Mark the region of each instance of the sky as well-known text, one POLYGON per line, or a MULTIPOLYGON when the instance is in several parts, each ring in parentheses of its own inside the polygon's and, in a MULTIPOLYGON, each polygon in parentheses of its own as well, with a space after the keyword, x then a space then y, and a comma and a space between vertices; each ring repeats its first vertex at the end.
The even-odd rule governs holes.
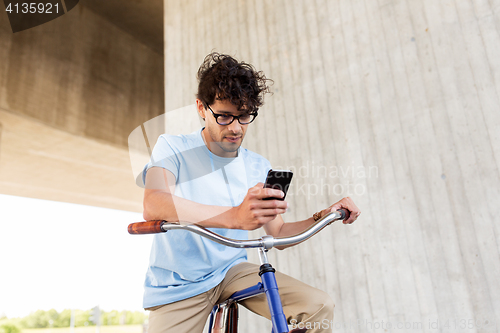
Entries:
POLYGON ((10 318, 24 316, 39 309, 47 310, 53 308, 59 311, 72 308, 86 310, 98 305, 102 310, 142 310, 142 298, 144 278, 147 268, 152 235, 129 235, 126 228, 129 223, 143 221, 142 214, 89 206, 4 195, 0 194, 0 316, 5 315, 10 318))

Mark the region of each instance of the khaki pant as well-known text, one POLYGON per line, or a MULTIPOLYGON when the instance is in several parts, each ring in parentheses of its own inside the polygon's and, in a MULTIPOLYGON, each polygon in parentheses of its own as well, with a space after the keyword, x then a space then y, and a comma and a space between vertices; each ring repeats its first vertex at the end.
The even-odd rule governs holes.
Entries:
MULTIPOLYGON (((208 317, 214 305, 227 300, 234 292, 244 289, 260 282, 259 266, 251 263, 244 262, 232 267, 227 273, 223 281, 211 290, 191 298, 150 309, 148 333, 201 333, 208 317)), ((276 278, 285 315, 289 323, 301 328, 311 328, 307 333, 331 332, 333 316, 334 303, 328 294, 318 289, 312 287, 284 274, 276 272, 276 278)), ((244 300, 240 304, 253 312, 270 319, 270 315, 265 294, 260 295, 244 300)))

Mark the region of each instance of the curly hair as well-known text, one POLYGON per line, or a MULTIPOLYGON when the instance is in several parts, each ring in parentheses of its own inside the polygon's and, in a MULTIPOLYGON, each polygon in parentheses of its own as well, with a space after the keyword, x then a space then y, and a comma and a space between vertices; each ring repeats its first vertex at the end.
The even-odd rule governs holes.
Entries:
POLYGON ((202 101, 206 108, 206 104, 213 104, 215 100, 228 100, 240 110, 248 110, 251 112, 257 112, 258 108, 263 105, 263 95, 270 92, 267 82, 272 80, 266 78, 262 71, 258 71, 251 65, 243 62, 239 62, 230 56, 213 52, 206 56, 198 71, 197 77, 199 82, 198 89, 196 97, 202 101))

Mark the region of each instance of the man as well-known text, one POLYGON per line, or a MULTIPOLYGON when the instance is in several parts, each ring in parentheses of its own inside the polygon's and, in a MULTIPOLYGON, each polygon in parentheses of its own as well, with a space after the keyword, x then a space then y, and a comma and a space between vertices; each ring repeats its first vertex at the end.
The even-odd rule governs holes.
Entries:
MULTIPOLYGON (((354 223, 360 212, 350 198, 345 198, 304 221, 285 224, 280 214, 286 213, 287 201, 262 199, 284 196, 280 190, 264 189, 262 185, 271 164, 261 156, 241 147, 247 129, 258 114, 258 109, 263 103, 263 95, 269 91, 266 77, 249 65, 226 55, 212 53, 206 57, 198 72, 199 84, 195 107, 206 125, 192 134, 178 136, 162 135, 155 146, 151 159, 143 174, 146 186, 144 198, 144 219, 152 220, 180 221, 184 223, 196 223, 229 238, 247 239, 248 231, 263 227, 266 233, 275 237, 294 235, 306 229, 320 217, 333 210, 344 208, 350 212, 346 224, 354 223)), ((245 250, 225 247, 187 231, 178 231, 155 235, 145 283, 144 307, 150 311, 149 333, 166 332, 201 332, 213 305, 225 300, 234 292, 256 284, 259 280, 259 266, 247 262, 245 250)), ((321 323, 333 320, 333 303, 328 294, 278 272, 276 276, 287 321, 321 323)), ((257 314, 270 318, 265 296, 260 295, 240 303, 257 314)), ((332 329, 316 329, 309 332, 328 332, 332 329)))

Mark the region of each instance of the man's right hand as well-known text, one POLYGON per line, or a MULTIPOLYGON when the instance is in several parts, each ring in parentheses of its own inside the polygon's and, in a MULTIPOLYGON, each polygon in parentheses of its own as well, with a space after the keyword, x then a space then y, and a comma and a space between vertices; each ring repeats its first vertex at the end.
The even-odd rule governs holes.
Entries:
POLYGON ((285 213, 288 206, 287 201, 275 200, 261 200, 265 198, 270 198, 283 197, 284 193, 280 190, 267 188, 263 188, 264 183, 260 183, 249 189, 242 203, 238 206, 233 208, 235 217, 233 229, 253 230, 261 227, 267 223, 275 219, 277 215, 285 213))

